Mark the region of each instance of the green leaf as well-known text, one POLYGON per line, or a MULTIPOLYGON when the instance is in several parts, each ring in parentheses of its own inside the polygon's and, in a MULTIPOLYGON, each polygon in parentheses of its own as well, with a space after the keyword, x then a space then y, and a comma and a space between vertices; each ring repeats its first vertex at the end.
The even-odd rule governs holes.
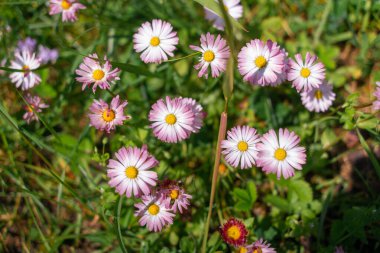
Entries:
POLYGON ((380 179, 380 165, 378 160, 372 151, 362 135, 361 134, 359 129, 356 129, 357 131, 358 136, 361 144, 365 150, 369 157, 371 162, 372 163, 377 174, 380 179))
POLYGON ((289 181, 289 186, 288 184, 289 190, 290 190, 294 191, 297 195, 300 201, 303 202, 308 203, 306 202, 311 202, 313 198, 313 194, 312 190, 310 186, 307 182, 300 180, 291 180, 293 181, 289 181))
POLYGON ((291 210, 291 206, 290 205, 287 201, 287 200, 278 196, 272 195, 267 195, 264 199, 267 203, 275 207, 276 207, 282 211, 287 212, 288 212, 291 210))
MULTIPOLYGON (((194 1, 199 3, 200 4, 204 7, 209 9, 215 12, 219 17, 223 17, 223 15, 221 11, 218 3, 213 0, 194 0, 194 1)), ((247 32, 247 30, 237 21, 232 17, 229 15, 232 25, 237 28, 247 32)))
POLYGON ((321 138, 321 142, 324 149, 326 149, 332 146, 339 141, 339 139, 335 133, 331 128, 328 128, 322 133, 321 138))
POLYGON ((257 198, 257 194, 256 187, 252 180, 247 183, 247 189, 245 189, 235 188, 233 191, 233 195, 237 202, 235 205, 235 208, 242 211, 249 211, 255 202, 257 198))
POLYGON ((156 77, 160 76, 156 73, 153 73, 151 72, 147 69, 143 67, 138 66, 126 63, 115 62, 113 61, 112 60, 111 64, 116 67, 120 68, 120 69, 130 73, 134 73, 134 74, 146 76, 152 77, 156 77))

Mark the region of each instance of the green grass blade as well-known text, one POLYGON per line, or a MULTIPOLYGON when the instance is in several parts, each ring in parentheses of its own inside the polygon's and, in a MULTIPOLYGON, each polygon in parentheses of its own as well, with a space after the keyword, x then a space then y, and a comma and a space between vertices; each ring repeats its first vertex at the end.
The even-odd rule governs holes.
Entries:
POLYGON ((380 178, 380 166, 379 162, 376 157, 375 155, 370 148, 368 144, 365 140, 363 136, 361 134, 359 129, 357 128, 356 130, 361 144, 365 150, 368 155, 370 160, 373 165, 376 172, 379 178, 380 178))

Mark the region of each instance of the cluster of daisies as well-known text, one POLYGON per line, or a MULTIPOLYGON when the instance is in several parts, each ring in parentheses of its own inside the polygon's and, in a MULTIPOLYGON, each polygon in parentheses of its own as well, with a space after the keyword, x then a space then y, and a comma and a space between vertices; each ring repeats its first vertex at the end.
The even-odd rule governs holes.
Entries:
POLYGON ((244 169, 251 168, 255 165, 262 168, 263 172, 276 174, 278 179, 282 176, 286 179, 295 175, 295 170, 301 170, 303 165, 306 163, 306 151, 304 147, 299 146, 300 138, 293 132, 286 129, 279 129, 278 136, 273 129, 271 129, 260 137, 256 130, 248 126, 236 126, 227 132, 227 139, 222 141, 221 145, 223 154, 226 161, 231 167, 244 169))
POLYGON ((236 252, 243 253, 276 253, 275 249, 271 247, 271 245, 262 239, 260 239, 250 244, 247 243, 248 231, 243 222, 235 218, 230 218, 227 222, 220 227, 219 231, 223 240, 228 244, 235 248, 236 248, 236 252))
MULTIPOLYGON (((37 45, 37 41, 29 37, 24 40, 20 40, 17 44, 17 46, 14 50, 14 54, 15 58, 10 62, 10 68, 17 71, 10 74, 9 79, 10 77, 11 82, 15 84, 16 88, 20 88, 21 90, 26 91, 25 98, 28 104, 25 108, 25 113, 23 118, 28 124, 33 121, 37 121, 38 119, 37 113, 40 113, 44 109, 48 107, 39 96, 34 96, 29 93, 29 90, 37 85, 41 83, 41 77, 33 71, 41 66, 41 64, 55 63, 58 57, 58 49, 51 49, 42 45, 37 45)), ((0 65, 5 66, 8 60, 3 59, 0 65)))

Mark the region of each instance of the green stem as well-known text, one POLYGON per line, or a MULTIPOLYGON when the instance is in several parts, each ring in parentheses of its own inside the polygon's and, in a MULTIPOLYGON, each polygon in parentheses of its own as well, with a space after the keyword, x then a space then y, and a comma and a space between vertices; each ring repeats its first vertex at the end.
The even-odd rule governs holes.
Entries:
POLYGON ((123 253, 128 253, 127 248, 126 250, 125 245, 122 236, 121 232, 120 219, 121 208, 122 204, 123 196, 120 196, 118 199, 118 203, 117 208, 115 211, 115 228, 120 245, 120 247, 123 253))
POLYGON ((169 60, 165 61, 166 62, 174 62, 182 60, 188 58, 201 54, 201 52, 197 52, 193 53, 189 55, 182 57, 169 60))
POLYGON ((204 234, 201 253, 206 253, 207 246, 207 242, 209 229, 212 212, 215 195, 218 175, 218 170, 220 162, 221 152, 221 143, 225 138, 227 123, 227 114, 226 112, 222 112, 220 120, 220 123, 217 143, 216 148, 215 160, 214 163, 212 181, 211 192, 210 197, 208 214, 206 223, 204 229, 204 234))

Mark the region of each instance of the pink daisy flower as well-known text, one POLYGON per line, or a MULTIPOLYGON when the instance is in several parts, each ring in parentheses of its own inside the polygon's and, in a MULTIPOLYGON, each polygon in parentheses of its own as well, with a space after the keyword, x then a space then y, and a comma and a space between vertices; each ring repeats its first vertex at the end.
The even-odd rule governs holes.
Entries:
POLYGON ((310 111, 320 112, 324 112, 328 110, 328 109, 332 104, 335 99, 335 93, 333 92, 333 88, 331 84, 329 84, 325 81, 318 87, 312 87, 308 92, 304 91, 301 93, 301 97, 303 105, 310 111))
POLYGON ((121 102, 118 95, 112 99, 110 106, 101 99, 95 100, 90 107, 90 112, 89 116, 90 120, 90 125, 102 131, 106 131, 108 134, 112 130, 114 130, 117 125, 123 125, 123 121, 131 117, 124 115, 124 108, 128 103, 127 101, 121 102))
POLYGON ((170 143, 176 143, 183 140, 188 138, 190 136, 191 132, 195 131, 193 125, 195 116, 191 106, 183 102, 182 98, 171 98, 167 96, 165 101, 162 99, 158 100, 155 104, 152 105, 152 109, 149 113, 149 119, 152 123, 149 127, 153 129, 153 134, 162 141, 170 143))
POLYGON ((112 84, 117 80, 121 80, 118 76, 120 69, 116 68, 112 70, 112 66, 105 55, 104 59, 105 63, 104 62, 103 67, 100 62, 94 59, 98 59, 97 54, 90 54, 89 57, 85 57, 83 61, 75 73, 80 76, 75 78, 77 81, 83 83, 82 90, 84 90, 87 86, 89 87, 92 83, 93 85, 92 89, 95 94, 95 91, 98 86, 102 89, 109 89, 111 84, 112 84))
POLYGON ((276 253, 276 251, 275 249, 271 247, 270 243, 268 243, 261 238, 252 244, 246 247, 248 251, 246 252, 249 253, 254 253, 258 252, 263 253, 276 253))
MULTIPOLYGON (((240 0, 223 0, 224 5, 225 9, 230 16, 236 20, 242 17, 243 13, 243 8, 241 4, 240 5, 240 0)), ((225 23, 223 18, 219 16, 213 11, 205 7, 205 11, 206 19, 211 21, 212 23, 213 21, 213 26, 219 30, 224 30, 225 23)), ((216 3, 219 0, 215 0, 216 3)))
POLYGON ((169 56, 174 57, 173 51, 175 50, 179 40, 176 32, 174 32, 171 24, 167 22, 158 19, 154 19, 151 23, 147 22, 143 23, 142 25, 134 35, 134 48, 137 53, 142 53, 140 57, 146 63, 160 63, 163 61, 167 61, 169 56))
POLYGON ((19 52, 27 51, 31 54, 33 53, 36 47, 37 43, 38 42, 34 39, 30 37, 28 37, 23 40, 20 40, 18 41, 16 51, 19 52))
POLYGON ((295 55, 296 62, 289 58, 289 66, 290 68, 288 74, 288 80, 293 82, 293 88, 294 86, 299 93, 303 89, 308 92, 312 87, 318 88, 322 84, 325 78, 325 67, 321 62, 317 62, 318 58, 316 56, 312 56, 308 51, 307 53, 305 62, 303 62, 301 54, 295 55))
POLYGON ((26 90, 31 88, 39 84, 41 80, 40 76, 34 73, 33 70, 37 69, 40 65, 40 61, 36 58, 34 53, 30 55, 29 51, 25 51, 21 52, 16 52, 14 61, 11 61, 11 65, 10 68, 19 70, 23 70, 19 72, 13 72, 10 76, 11 82, 14 83, 17 88, 21 87, 22 90, 26 90))
POLYGON ((137 209, 135 212, 135 216, 141 217, 138 223, 142 226, 145 226, 149 229, 147 230, 156 232, 161 231, 163 227, 169 224, 173 224, 173 218, 175 215, 169 207, 168 199, 160 199, 156 196, 149 195, 141 197, 142 203, 134 204, 137 209))
POLYGON ((233 128, 227 132, 227 140, 223 140, 221 144, 223 154, 227 163, 231 166, 236 168, 240 165, 241 169, 245 169, 253 167, 256 164, 255 161, 258 157, 258 150, 257 146, 260 140, 260 138, 255 129, 248 126, 238 126, 233 128))
POLYGON ((257 85, 266 86, 270 85, 275 86, 281 81, 282 76, 285 71, 286 63, 286 52, 279 47, 277 43, 270 41, 264 42, 258 39, 254 39, 247 43, 245 47, 242 48, 238 55, 238 68, 240 73, 243 77, 243 80, 253 85, 257 85))
POLYGON ((304 147, 298 146, 300 139, 294 132, 291 132, 287 129, 279 129, 279 137, 277 137, 276 132, 272 130, 265 134, 261 138, 261 143, 258 144, 258 151, 259 149, 257 164, 264 172, 269 173, 273 173, 277 174, 278 179, 282 176, 286 179, 295 175, 294 169, 302 170, 302 165, 306 164, 306 151, 304 147))
POLYGON ((186 210, 187 210, 190 205, 190 199, 192 199, 192 195, 186 194, 185 190, 178 183, 178 182, 171 180, 166 180, 160 184, 160 188, 158 194, 164 199, 168 199, 168 200, 171 205, 171 210, 176 214, 178 210, 181 214, 182 213, 186 210))
POLYGON ((73 22, 77 20, 76 12, 80 10, 81 9, 86 9, 86 7, 82 4, 76 2, 76 0, 50 0, 49 11, 49 15, 55 15, 61 13, 62 13, 62 20, 63 22, 70 21, 68 22, 73 22))
POLYGON ((25 106, 25 108, 26 112, 24 113, 23 118, 27 123, 28 124, 30 124, 31 121, 37 121, 39 120, 37 115, 36 112, 38 113, 42 112, 42 108, 43 109, 50 107, 42 101, 40 97, 36 96, 31 96, 30 94, 26 94, 28 95, 24 99, 28 102, 29 106, 25 106))
POLYGON ((203 108, 195 99, 189 98, 183 98, 182 100, 186 105, 190 106, 194 114, 193 130, 191 130, 195 133, 198 133, 202 127, 203 125, 203 120, 206 116, 206 114, 203 110, 203 108))
POLYGON ((375 98, 376 96, 376 101, 373 102, 373 109, 376 110, 380 110, 380 82, 376 82, 377 88, 376 86, 376 91, 374 93, 375 98))
POLYGON ((150 194, 152 187, 156 185, 157 177, 157 173, 149 170, 159 164, 159 163, 153 156, 149 154, 145 145, 141 149, 136 147, 123 147, 116 152, 115 155, 116 159, 110 159, 108 165, 107 175, 110 179, 108 182, 110 186, 115 188, 115 191, 121 195, 125 194, 128 198, 132 196, 139 197, 143 194, 146 195, 150 194))
POLYGON ((200 40, 201 44, 200 47, 194 45, 190 45, 190 49, 203 53, 199 60, 201 62, 193 67, 197 70, 199 70, 198 77, 206 76, 204 77, 208 79, 208 67, 211 66, 211 74, 213 78, 217 77, 226 70, 227 62, 230 56, 230 50, 226 41, 219 34, 215 40, 215 36, 208 33, 206 35, 202 34, 200 40))
POLYGON ((229 219, 219 230, 223 240, 224 241, 228 244, 233 245, 231 246, 238 247, 244 245, 245 245, 246 241, 247 241, 248 231, 245 226, 241 221, 234 218, 229 218, 229 219))

